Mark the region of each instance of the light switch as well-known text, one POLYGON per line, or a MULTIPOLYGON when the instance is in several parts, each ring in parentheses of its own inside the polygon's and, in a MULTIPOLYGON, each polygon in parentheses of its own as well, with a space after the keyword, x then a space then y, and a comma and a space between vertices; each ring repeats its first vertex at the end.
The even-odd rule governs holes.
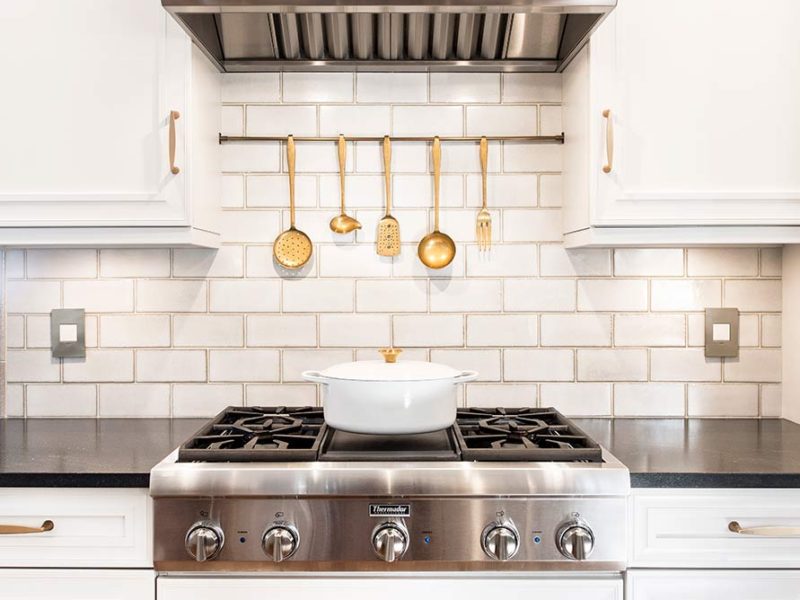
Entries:
POLYGON ((737 357, 739 353, 739 312, 737 308, 706 308, 705 313, 705 357, 737 357))
POLYGON ((51 313, 51 347, 53 357, 62 358, 82 358, 86 356, 85 347, 85 309, 53 309, 51 313))

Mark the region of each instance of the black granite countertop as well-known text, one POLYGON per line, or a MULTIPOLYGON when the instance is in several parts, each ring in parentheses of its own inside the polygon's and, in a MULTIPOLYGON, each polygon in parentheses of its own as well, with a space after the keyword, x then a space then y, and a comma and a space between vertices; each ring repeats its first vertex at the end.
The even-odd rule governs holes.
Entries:
MULTIPOLYGON (((629 467, 633 487, 800 487, 800 425, 782 420, 731 419, 727 420, 697 419, 577 419, 579 425, 629 467)), ((148 487, 150 469, 203 424, 203 419, 29 419, 0 419, 0 487, 148 487)))

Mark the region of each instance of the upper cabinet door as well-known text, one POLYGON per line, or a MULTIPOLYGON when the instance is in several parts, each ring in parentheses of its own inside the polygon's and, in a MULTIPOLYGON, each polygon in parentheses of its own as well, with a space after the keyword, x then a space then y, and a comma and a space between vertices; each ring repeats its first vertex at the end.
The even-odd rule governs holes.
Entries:
POLYGON ((595 175, 597 199, 592 220, 595 225, 662 225, 725 224, 754 225, 800 224, 800 35, 800 3, 796 0, 620 0, 617 8, 592 39, 593 93, 594 158, 604 161, 606 125, 602 110, 610 109, 613 131, 614 164, 610 173, 603 173, 597 162, 595 175), (613 91, 608 90, 608 78, 613 79, 613 91))
POLYGON ((0 38, 0 55, 5 57, 3 72, 4 91, 0 119, 0 227, 18 226, 181 225, 189 223, 185 197, 185 115, 175 121, 175 164, 180 170, 176 175, 170 167, 170 111, 185 112, 191 47, 187 37, 161 7, 160 0, 11 0, 3 3, 3 32, 0 38))

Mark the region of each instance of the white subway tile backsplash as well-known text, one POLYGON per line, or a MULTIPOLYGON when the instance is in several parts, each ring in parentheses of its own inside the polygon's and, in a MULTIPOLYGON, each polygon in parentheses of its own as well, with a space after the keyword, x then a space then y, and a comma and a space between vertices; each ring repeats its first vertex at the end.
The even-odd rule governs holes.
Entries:
POLYGON ((317 318, 313 315, 248 315, 246 329, 246 341, 248 347, 268 347, 317 346, 317 318))
POLYGON ((627 280, 593 279, 593 280, 578 280, 578 299, 577 303, 579 311, 646 311, 648 298, 647 280, 627 280))
POLYGON ((782 317, 779 315, 763 315, 761 319, 761 345, 767 347, 781 347, 782 343, 782 317))
POLYGON ((60 378, 60 360, 52 357, 50 350, 9 350, 7 352, 7 382, 58 382, 60 378))
MULTIPOLYGON (((391 165, 392 173, 424 173, 428 171, 428 164, 430 151, 427 143, 423 142, 393 143, 392 148, 391 165)), ((355 153, 358 173, 384 173, 383 149, 381 142, 357 142, 355 153)), ((443 156, 443 165, 445 160, 443 156)))
POLYGON ((241 350, 217 350, 211 349, 209 353, 209 366, 208 375, 211 382, 264 382, 280 380, 280 353, 276 350, 245 349, 241 350))
POLYGON ((551 241, 560 241, 562 236, 561 229, 561 214, 559 210, 549 209, 532 209, 530 210, 505 210, 503 217, 503 241, 508 242, 521 242, 535 240, 546 242, 551 241))
POLYGON ((539 134, 547 136, 560 135, 563 133, 562 118, 562 111, 560 106, 541 106, 539 110, 539 134))
POLYGON ((106 315, 100 317, 100 345, 104 347, 122 347, 126 348, 145 347, 170 347, 170 315, 137 315, 133 316, 121 315, 106 315))
POLYGON ((611 276, 611 251, 603 249, 581 249, 567 250, 560 244, 541 244, 540 252, 541 276, 611 276))
POLYGON ((538 325, 536 316, 520 315, 467 315, 467 345, 472 347, 493 346, 503 347, 516 346, 536 346, 538 338, 538 325))
MULTIPOLYGON (((383 177, 376 175, 356 175, 347 177, 345 183, 346 203, 348 209, 359 208, 379 208, 385 205, 384 182, 383 177)), ((340 181, 338 175, 324 175, 319 178, 320 184, 320 206, 337 210, 340 206, 340 181)), ((329 211, 325 213, 331 216, 335 214, 329 211)))
POLYGON ((392 260, 392 275, 397 278, 404 277, 426 278, 431 280, 438 279, 447 279, 463 277, 465 273, 465 247, 456 241, 456 254, 452 262, 447 266, 441 269, 431 269, 422 264, 418 257, 417 250, 417 243, 411 244, 401 243, 401 253, 392 260))
MULTIPOLYGON (((392 257, 383 257, 377 256, 373 245, 358 245, 326 245, 319 248, 320 272, 321 277, 341 277, 345 278, 366 277, 391 277, 392 265, 392 257)), ((403 232, 401 227, 401 237, 403 232)))
POLYGON ((99 384, 99 416, 107 418, 134 417, 153 418, 170 416, 170 385, 166 383, 147 384, 143 383, 132 384, 128 383, 118 384, 99 384))
POLYGON ((323 314, 319 316, 319 338, 321 347, 364 347, 389 346, 391 339, 391 317, 387 315, 357 315, 323 314))
MULTIPOLYGON (((288 179, 287 175, 271 175, 251 174, 246 177, 246 202, 248 207, 259 208, 286 208, 289 202, 288 179)), ((295 203, 297 208, 311 208, 316 207, 317 199, 317 177, 309 175, 301 175, 295 177, 295 203)))
POLYGON ((478 135, 497 136, 538 135, 538 111, 536 106, 466 106, 466 135, 473 136, 478 135))
MULTIPOLYGON (((393 175, 393 187, 392 206, 399 208, 428 208, 433 206, 433 183, 430 175, 393 175)), ((464 202, 463 178, 459 175, 443 175, 440 181, 440 207, 462 207, 464 202)), ((386 197, 381 191, 380 198, 382 207, 386 197)))
POLYGON ((246 144, 224 144, 221 148, 221 168, 224 173, 257 172, 279 172, 281 161, 281 147, 279 143, 273 142, 251 142, 246 144))
POLYGON ((317 109, 313 106, 287 106, 275 105, 271 106, 249 105, 246 109, 246 134, 250 136, 286 136, 290 135, 299 136, 312 136, 317 135, 317 109))
POLYGON ((393 320, 393 344, 399 347, 432 347, 461 346, 464 342, 464 319, 462 315, 396 315, 393 320))
MULTIPOLYGON (((61 307, 61 286, 59 282, 53 281, 17 281, 13 280, 6 283, 7 296, 7 312, 12 313, 49 313, 52 309, 61 307)), ((73 282, 65 282, 65 299, 73 300, 66 291, 73 282)), ((131 304, 132 302, 132 286, 131 288, 131 304)), ((76 306, 72 304, 67 306, 76 306)))
POLYGON ((758 386, 754 384, 740 385, 705 384, 688 384, 688 416, 697 417, 750 417, 757 416, 759 404, 758 395, 758 386))
POLYGON ((647 350, 643 349, 578 349, 577 354, 577 378, 581 381, 647 381, 647 350))
POLYGON ((227 73, 222 75, 222 101, 227 103, 268 102, 276 102, 280 100, 280 73, 227 73))
POLYGON ((276 384, 266 383, 264 384, 248 384, 245 389, 246 406, 270 406, 275 404, 278 397, 281 406, 317 406, 317 395, 316 384, 276 384))
POLYGON ((558 172, 562 170, 562 149, 561 145, 538 144, 519 142, 503 142, 503 163, 505 172, 558 172))
POLYGON ((781 417, 782 413, 782 392, 780 384, 761 384, 761 394, 760 413, 762 417, 781 417))
POLYGON ((240 347, 244 345, 244 324, 243 317, 230 315, 175 315, 173 318, 174 346, 179 347, 240 347))
POLYGON ((428 75, 424 73, 358 73, 356 77, 356 98, 359 103, 391 103, 395 104, 410 103, 425 103, 428 98, 428 75))
POLYGON ((284 350, 282 364, 282 382, 303 382, 301 373, 308 370, 323 370, 332 365, 353 361, 352 350, 338 349, 310 349, 306 350, 284 350))
POLYGON ((241 106, 223 106, 221 109, 221 132, 223 135, 236 136, 242 136, 244 133, 244 108, 241 106))
POLYGON ((702 381, 717 382, 721 380, 721 358, 705 358, 703 349, 687 349, 657 348, 650 350, 650 381, 702 381))
POLYGON ((576 289, 574 280, 562 279, 558 280, 520 279, 505 279, 504 284, 504 310, 508 312, 572 312, 576 310, 576 289))
POLYGON ((283 74, 283 101, 304 103, 309 102, 353 102, 354 73, 318 73, 288 72, 283 74))
POLYGON ((206 364, 206 350, 138 350, 136 354, 136 380, 144 382, 164 382, 169 383, 178 382, 207 381, 206 364))
POLYGON ((430 73, 430 101, 434 103, 498 103, 500 99, 500 73, 430 73))
POLYGON ((541 315, 541 346, 611 346, 611 317, 607 315, 583 314, 565 315, 541 315))
POLYGON ((280 309, 281 283, 276 280, 220 280, 222 281, 211 281, 210 300, 210 307, 212 312, 276 312, 280 309))
POLYGON ((94 417, 97 413, 97 393, 96 386, 92 384, 84 384, 74 385, 32 384, 26 386, 27 417, 94 417))
POLYGON ((684 272, 684 255, 682 249, 615 249, 614 254, 614 275, 619 276, 682 276, 684 272))
POLYGON ((537 386, 532 384, 522 384, 510 385, 503 383, 498 384, 488 383, 472 383, 466 385, 466 405, 472 407, 493 407, 497 406, 510 407, 537 407, 537 386))
POLYGON ((5 271, 7 279, 20 279, 25 277, 25 252, 22 250, 8 249, 4 251, 5 261, 5 271))
POLYGON ((88 312, 132 312, 134 307, 134 282, 130 280, 121 280, 89 281, 64 281, 63 286, 64 308, 83 308, 88 312))
POLYGON ((712 276, 758 276, 759 264, 759 250, 755 248, 689 248, 687 252, 688 275, 701 277, 712 276))
POLYGON ((5 416, 11 418, 21 418, 25 416, 24 385, 20 384, 7 384, 6 388, 5 407, 5 416))
POLYGON ((25 317, 21 315, 17 315, 15 316, 8 316, 6 322, 6 344, 8 348, 21 348, 25 346, 25 317))
MULTIPOLYGON (((481 173, 479 149, 475 144, 453 143, 442 143, 442 158, 441 167, 442 173, 481 173)), ((501 169, 502 145, 498 142, 490 141, 488 145, 487 173, 499 173, 501 169)), ((432 172, 432 162, 429 160, 430 169, 432 172)), ((429 149, 426 154, 430 154, 429 149)))
POLYGON ((244 248, 238 246, 223 246, 216 250, 198 249, 174 249, 173 254, 173 276, 178 277, 242 277, 244 273, 244 248))
POLYGON ((782 288, 780 280, 726 280, 724 290, 725 305, 735 307, 744 312, 756 311, 761 312, 779 312, 782 308, 782 288))
POLYGON ((281 230, 281 211, 273 210, 245 211, 235 210, 227 210, 222 212, 221 219, 222 238, 224 242, 272 243, 281 230))
POLYGON ((501 381, 501 351, 489 349, 477 350, 470 349, 466 350, 458 349, 432 349, 431 354, 431 361, 448 365, 458 370, 473 370, 478 372, 478 377, 476 381, 501 381))
POLYGON ((541 406, 553 407, 565 414, 579 416, 611 416, 612 394, 611 385, 606 383, 545 383, 540 386, 540 402, 541 406))
MULTIPOLYGON (((464 210, 456 209, 442 209, 440 212, 440 231, 447 233, 455 242, 463 242, 474 243, 476 239, 475 227, 476 225, 476 211, 473 209, 464 210)), ((499 211, 490 209, 490 213, 492 221, 492 242, 499 242, 503 231, 502 226, 501 216, 499 211)))
POLYGON ((740 314, 739 342, 741 346, 759 346, 759 320, 758 315, 752 314, 740 314))
POLYGON ((537 246, 533 244, 515 244, 513 245, 496 245, 487 250, 482 250, 476 245, 467 245, 466 250, 466 272, 468 277, 529 277, 537 275, 537 246))
POLYGON ((428 305, 428 282, 424 280, 363 280, 356 282, 356 311, 361 312, 426 312, 428 305))
MULTIPOLYGON (((459 106, 396 106, 393 111, 392 136, 458 136, 463 135, 463 108, 459 106)), ((443 155, 447 152, 443 149, 443 155)))
POLYGON ((244 207, 245 188, 245 178, 241 175, 223 175, 221 179, 221 204, 222 208, 240 208, 244 207))
POLYGON ((97 274, 97 251, 92 249, 32 249, 27 251, 27 277, 32 279, 43 278, 54 279, 94 278, 97 274))
POLYGON ((760 275, 766 277, 780 277, 782 274, 782 248, 778 247, 779 248, 763 248, 760 252, 760 275))
POLYGON ((100 254, 100 277, 170 277, 170 249, 101 249, 100 254))
POLYGON ((561 78, 558 74, 542 73, 531 74, 527 73, 503 73, 503 102, 512 103, 548 102, 559 103, 562 99, 561 92, 562 88, 561 78))
POLYGON ((702 311, 709 307, 721 307, 721 282, 717 280, 655 280, 650 283, 652 296, 651 307, 652 311, 702 311))
MULTIPOLYGON (((487 205, 507 207, 515 207, 532 208, 537 206, 537 198, 538 176, 531 174, 507 174, 505 175, 495 175, 487 176, 487 205)), ((467 206, 479 208, 482 204, 482 178, 478 175, 467 175, 467 206)), ((539 239, 530 236, 528 240, 539 239)))
MULTIPOLYGON (((85 358, 63 358, 63 381, 68 382, 134 382, 134 351, 128 350, 88 349, 85 358)), ((140 354, 149 351, 140 351, 140 354)))
POLYGON ((673 315, 667 314, 637 314, 635 315, 616 315, 614 319, 614 342, 616 346, 642 346, 646 347, 671 346, 684 346, 686 342, 686 327, 684 315, 680 314, 673 315))
POLYGON ((504 365, 503 378, 505 382, 522 381, 541 382, 539 381, 571 381, 575 380, 574 363, 574 350, 562 349, 509 349, 504 351, 504 365))
POLYGON ((681 383, 615 383, 614 388, 614 415, 625 417, 680 417, 685 415, 685 385, 681 383))
POLYGON ((539 207, 562 207, 562 179, 560 174, 541 174, 539 177, 539 207))
POLYGON ((502 310, 502 280, 490 280, 468 279, 460 280, 454 279, 449 281, 445 280, 430 281, 430 304, 431 312, 489 312, 502 310))
POLYGON ((239 406, 243 404, 243 386, 239 384, 176 384, 173 388, 173 417, 199 417, 208 418, 218 413, 228 406, 239 406))
POLYGON ((391 127, 391 109, 387 106, 360 106, 328 106, 320 108, 320 136, 337 136, 341 134, 348 136, 380 136, 387 135, 391 127))
POLYGON ((338 280, 292 280, 283 282, 283 312, 351 312, 354 308, 354 285, 352 281, 344 279, 338 280))
POLYGON ((749 349, 741 348, 737 358, 726 358, 724 366, 724 378, 726 382, 781 382, 781 352, 777 349, 749 349))
POLYGON ((138 280, 136 294, 136 307, 139 312, 204 312, 207 308, 207 281, 191 280, 184 281, 172 280, 138 280))

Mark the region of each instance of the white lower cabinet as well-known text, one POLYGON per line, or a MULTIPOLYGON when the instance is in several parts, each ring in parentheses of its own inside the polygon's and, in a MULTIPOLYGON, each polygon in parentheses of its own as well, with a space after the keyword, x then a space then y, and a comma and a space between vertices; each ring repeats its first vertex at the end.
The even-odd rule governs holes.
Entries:
POLYGON ((318 600, 322 598, 345 598, 349 600, 407 600, 411 598, 435 598, 439 600, 485 600, 489 598, 551 598, 561 600, 622 600, 622 580, 618 577, 524 577, 450 576, 422 577, 411 575, 404 577, 316 576, 311 573, 295 577, 159 577, 157 587, 158 600, 217 600, 223 596, 240 600, 262 600, 267 597, 271 600, 318 600))
POLYGON ((625 587, 625 600, 706 600, 716 598, 727 600, 797 600, 800 596, 800 571, 752 570, 642 570, 636 569, 627 571, 625 587))
POLYGON ((155 600, 154 572, 149 570, 90 570, 44 569, 0 569, 0 597, 4 600, 155 600))

